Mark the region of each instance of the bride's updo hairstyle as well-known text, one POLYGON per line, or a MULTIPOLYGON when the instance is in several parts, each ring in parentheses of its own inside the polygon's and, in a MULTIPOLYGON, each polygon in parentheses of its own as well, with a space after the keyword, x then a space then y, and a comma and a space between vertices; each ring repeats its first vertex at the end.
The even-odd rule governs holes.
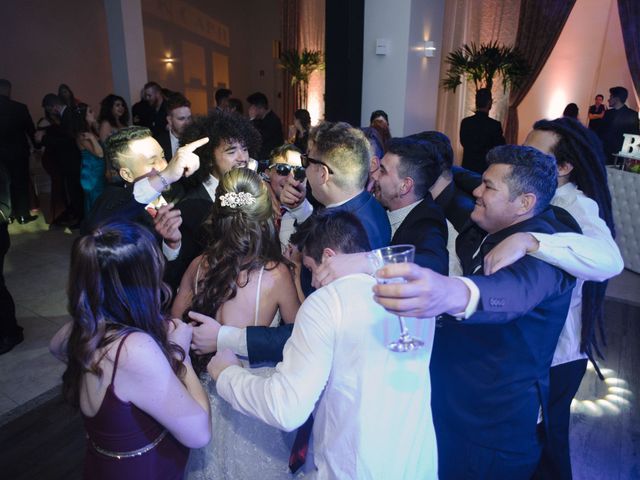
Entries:
POLYGON ((199 274, 197 289, 190 309, 213 317, 221 305, 236 296, 238 286, 243 287, 248 283, 250 274, 271 263, 270 267, 274 268, 279 263, 291 264, 282 256, 281 248, 274 222, 271 199, 266 185, 257 173, 245 168, 231 170, 223 176, 216 191, 216 199, 207 223, 208 243, 204 253, 204 261, 199 274), (244 270, 248 275, 240 282, 239 274, 244 270))

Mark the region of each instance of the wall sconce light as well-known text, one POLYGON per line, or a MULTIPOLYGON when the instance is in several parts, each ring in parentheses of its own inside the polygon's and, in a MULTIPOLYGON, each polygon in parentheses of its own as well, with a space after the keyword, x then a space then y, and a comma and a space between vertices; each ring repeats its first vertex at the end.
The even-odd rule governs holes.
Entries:
POLYGON ((433 57, 435 53, 436 49, 434 41, 425 41, 423 47, 423 51, 424 57, 433 57))

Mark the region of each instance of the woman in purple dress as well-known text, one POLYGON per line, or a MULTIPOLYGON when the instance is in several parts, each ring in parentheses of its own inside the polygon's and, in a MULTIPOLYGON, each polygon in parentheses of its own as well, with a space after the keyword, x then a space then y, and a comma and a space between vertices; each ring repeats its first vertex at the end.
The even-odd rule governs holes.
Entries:
POLYGON ((77 240, 73 245, 69 283, 69 303, 72 322, 64 326, 51 341, 51 352, 68 364, 63 376, 63 392, 66 399, 81 409, 88 439, 83 478, 92 479, 120 479, 129 478, 182 479, 190 448, 197 448, 207 445, 212 434, 208 399, 191 365, 187 352, 191 341, 192 327, 180 321, 168 320, 162 312, 170 299, 168 287, 162 283, 164 260, 152 234, 143 228, 131 223, 120 222, 108 224, 77 240))

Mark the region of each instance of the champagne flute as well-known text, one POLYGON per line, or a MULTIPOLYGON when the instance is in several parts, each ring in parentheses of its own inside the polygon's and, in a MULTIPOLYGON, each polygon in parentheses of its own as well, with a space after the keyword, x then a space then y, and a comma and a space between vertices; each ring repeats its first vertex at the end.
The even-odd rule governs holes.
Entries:
MULTIPOLYGON (((414 262, 415 248, 413 245, 394 245, 392 246, 380 248, 371 252, 368 257, 374 266, 376 271, 388 264, 392 264, 410 262, 414 262)), ((424 347, 423 341, 410 335, 403 317, 398 315, 400 327, 400 338, 386 345, 391 351, 403 353, 413 351, 424 347)), ((376 275, 376 281, 380 284, 403 283, 406 281, 401 277, 389 278, 381 278, 376 275)))

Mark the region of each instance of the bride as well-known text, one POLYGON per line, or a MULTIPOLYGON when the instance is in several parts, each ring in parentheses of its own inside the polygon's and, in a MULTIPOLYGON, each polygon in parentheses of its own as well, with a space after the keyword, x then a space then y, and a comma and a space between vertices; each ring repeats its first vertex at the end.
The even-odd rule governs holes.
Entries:
MULTIPOLYGON (((267 187, 257 174, 250 169, 233 169, 224 175, 216 191, 216 198, 209 221, 209 244, 204 253, 193 261, 184 275, 172 309, 172 316, 189 320, 198 316, 189 317, 185 314, 192 311, 212 317, 222 324, 238 327, 256 326, 277 326, 281 317, 284 322, 293 323, 299 304, 293 280, 291 263, 283 257, 273 219, 273 211, 267 187)), ((288 459, 293 438, 291 433, 285 433, 235 411, 217 395, 214 382, 205 371, 200 378, 210 398, 213 427, 212 439, 209 445, 201 449, 192 451, 187 470, 187 479, 232 478, 292 478, 288 471, 288 459)), ((273 370, 270 366, 253 370, 267 377, 273 370)))

